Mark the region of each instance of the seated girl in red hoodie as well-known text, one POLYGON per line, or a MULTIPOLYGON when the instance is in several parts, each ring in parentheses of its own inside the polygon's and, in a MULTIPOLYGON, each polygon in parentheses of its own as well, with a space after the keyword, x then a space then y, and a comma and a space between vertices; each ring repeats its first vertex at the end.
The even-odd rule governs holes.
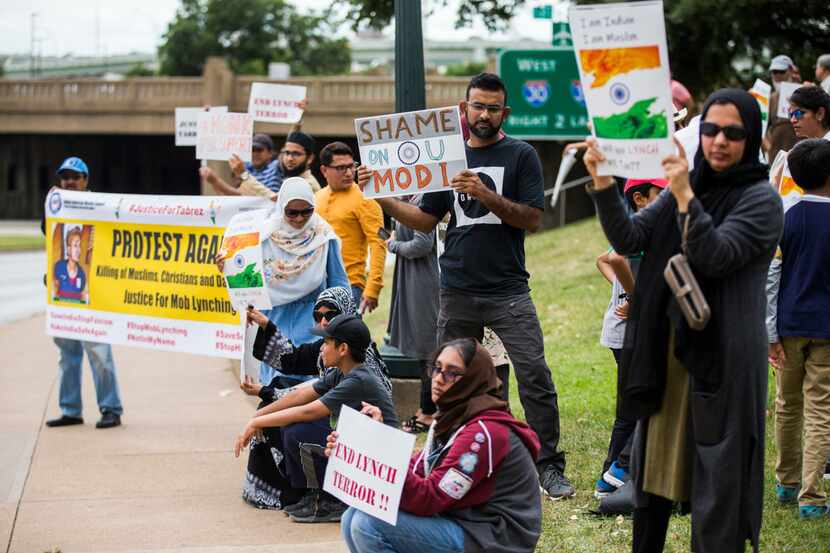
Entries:
MULTIPOLYGON (((404 485, 397 525, 393 526, 353 508, 348 509, 342 518, 342 533, 351 553, 437 553, 485 551, 489 553, 533 552, 541 531, 541 502, 535 460, 539 451, 539 440, 528 425, 513 418, 502 398, 501 385, 489 354, 472 338, 452 340, 440 347, 432 368, 432 398, 438 407, 436 418, 430 429, 424 450, 413 455, 404 485)), ((380 421, 380 410, 368 404, 362 411, 380 421)), ((336 433, 331 433, 328 442, 328 452, 336 442, 336 433)))

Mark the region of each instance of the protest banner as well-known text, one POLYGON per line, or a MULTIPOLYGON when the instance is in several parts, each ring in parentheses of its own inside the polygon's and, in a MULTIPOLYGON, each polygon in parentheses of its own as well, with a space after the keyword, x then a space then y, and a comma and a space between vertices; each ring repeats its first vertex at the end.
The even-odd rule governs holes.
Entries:
POLYGON ((343 404, 337 424, 338 441, 328 461, 323 489, 345 503, 392 525, 396 525, 401 495, 416 437, 378 422, 343 404))
MULTIPOLYGON (((198 117, 199 113, 207 111, 202 107, 179 107, 175 109, 175 146, 197 146, 197 141, 198 117)), ((229 107, 225 106, 216 106, 209 109, 209 113, 227 113, 229 107)))
POLYGON ((251 197, 164 196, 110 194, 52 189, 46 199, 47 300, 46 333, 53 336, 239 359, 242 354, 243 335, 240 331, 240 316, 229 300, 225 281, 215 264, 225 226, 238 210, 267 207, 268 200, 251 197))
POLYGON ((790 118, 789 114, 790 108, 790 98, 795 90, 796 90, 804 85, 802 83, 780 82, 777 117, 789 120, 790 118))
POLYGON ((451 179, 458 173, 468 168, 458 108, 453 106, 426 110, 355 119, 355 128, 362 162, 371 173, 372 177, 364 190, 366 198, 372 198, 418 194, 447 190, 451 179))
POLYGON ((307 90, 305 86, 301 86, 261 83, 256 82, 252 84, 249 98, 248 113, 252 116, 254 121, 291 124, 299 122, 304 112, 299 103, 306 98, 307 90))
POLYGON ((248 113, 216 113, 203 111, 198 114, 197 131, 196 158, 202 160, 220 160, 227 161, 233 153, 245 161, 251 161, 252 153, 253 119, 248 113))
POLYGON ((762 125, 762 136, 765 136, 769 117, 769 102, 771 91, 771 86, 767 83, 760 79, 756 79, 756 80, 749 92, 754 97, 758 103, 761 111, 762 125))
POLYGON ((575 6, 570 9, 569 16, 581 81, 593 134, 607 160, 599 164, 599 174, 638 178, 663 178, 665 174, 660 162, 665 156, 675 153, 672 137, 674 129, 669 63, 662 1, 644 1, 628 3, 575 6))
POLYGON ((220 251, 225 258, 224 273, 231 302, 236 308, 244 310, 249 304, 259 309, 270 309, 272 305, 266 287, 261 243, 262 229, 269 209, 259 209, 239 213, 233 216, 226 227, 220 251))

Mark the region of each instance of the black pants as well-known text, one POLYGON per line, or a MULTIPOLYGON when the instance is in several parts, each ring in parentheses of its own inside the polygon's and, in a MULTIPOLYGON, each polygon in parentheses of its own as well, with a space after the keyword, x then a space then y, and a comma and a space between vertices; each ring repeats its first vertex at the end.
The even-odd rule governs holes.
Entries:
POLYGON ((632 553, 662 553, 664 547, 667 530, 673 507, 673 501, 653 494, 647 494, 647 508, 635 508, 633 516, 633 536, 632 553))
MULTIPOLYGON (((607 456, 602 469, 603 473, 608 470, 614 461, 622 468, 628 469, 630 461, 631 442, 636 424, 636 420, 630 420, 620 416, 617 411, 613 425, 607 456)), ((611 349, 617 364, 618 385, 617 388, 617 407, 620 404, 619 365, 621 350, 617 349, 611 349)))
POLYGON ((491 328, 502 341, 514 367, 520 398, 528 423, 540 439, 541 449, 537 465, 540 469, 550 464, 563 473, 565 466, 565 456, 558 448, 560 433, 560 424, 557 393, 550 370, 545 360, 543 336, 535 307, 528 293, 513 296, 501 297, 470 296, 442 289, 440 295, 440 310, 438 320, 439 343, 456 338, 470 337, 482 340, 484 326, 491 328))
POLYGON ((427 360, 421 360, 421 375, 420 408, 423 415, 433 416, 437 411, 437 407, 431 397, 431 376, 429 373, 430 368, 427 360))

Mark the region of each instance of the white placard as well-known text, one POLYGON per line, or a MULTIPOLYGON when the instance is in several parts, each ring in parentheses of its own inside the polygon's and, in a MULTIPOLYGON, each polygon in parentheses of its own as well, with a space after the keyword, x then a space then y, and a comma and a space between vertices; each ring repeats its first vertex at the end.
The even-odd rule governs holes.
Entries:
POLYGON ((371 172, 372 178, 364 190, 364 195, 368 198, 421 194, 449 190, 449 182, 456 174, 468 168, 458 106, 440 108, 355 119, 355 129, 359 146, 361 161, 371 172))
POLYGON ((233 216, 226 227, 220 251, 225 258, 224 273, 230 300, 237 310, 244 311, 249 304, 258 309, 270 309, 272 305, 266 286, 261 243, 261 229, 269 209, 259 209, 240 213, 233 216))
POLYGON ((599 174, 639 178, 665 178, 665 173, 661 164, 662 158, 675 152, 672 137, 674 130, 671 82, 662 1, 644 1, 616 4, 581 5, 570 8, 569 17, 579 71, 593 133, 607 160, 598 165, 599 174))
POLYGON ((794 91, 803 86, 803 84, 801 83, 781 82, 779 90, 779 97, 777 117, 785 119, 789 119, 790 99, 794 91))
POLYGON ((248 113, 223 113, 199 112, 197 122, 198 126, 197 133, 196 158, 203 160, 220 160, 227 161, 233 153, 245 161, 252 161, 252 149, 253 119, 248 113))
POLYGON ((345 503, 392 525, 396 524, 401 495, 415 440, 415 436, 377 422, 344 404, 340 412, 337 427, 338 441, 328 461, 323 489, 345 503))
POLYGON ((255 121, 292 124, 299 122, 304 112, 299 106, 301 101, 306 98, 307 90, 305 86, 262 83, 256 82, 252 84, 249 99, 248 112, 255 121))
POLYGON ((260 327, 256 324, 246 325, 247 316, 245 310, 240 310, 242 332, 244 335, 244 341, 242 357, 240 364, 240 382, 243 383, 246 376, 250 377, 254 382, 258 382, 261 362, 254 357, 253 351, 257 333, 260 327))
MULTIPOLYGON (((207 111, 201 107, 179 107, 175 109, 175 146, 196 146, 197 142, 198 118, 199 113, 207 111)), ((209 109, 209 113, 227 113, 229 107, 225 106, 216 106, 209 109)))

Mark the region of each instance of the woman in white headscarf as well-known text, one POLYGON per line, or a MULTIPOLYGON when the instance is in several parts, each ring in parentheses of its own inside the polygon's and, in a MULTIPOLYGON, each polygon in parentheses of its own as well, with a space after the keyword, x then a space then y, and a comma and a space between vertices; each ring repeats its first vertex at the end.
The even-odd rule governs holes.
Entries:
MULTIPOLYGON (((314 211, 315 203, 314 195, 308 182, 300 177, 290 177, 283 182, 275 208, 271 213, 268 220, 270 234, 262 243, 265 274, 270 298, 275 307, 264 313, 291 342, 297 345, 317 340, 309 331, 316 298, 325 289, 339 286, 350 287, 342 261, 339 240, 331 226, 314 211)), ((260 373, 260 383, 268 384, 281 373, 263 362, 260 373)), ((285 376, 298 382, 308 377, 285 376)))

